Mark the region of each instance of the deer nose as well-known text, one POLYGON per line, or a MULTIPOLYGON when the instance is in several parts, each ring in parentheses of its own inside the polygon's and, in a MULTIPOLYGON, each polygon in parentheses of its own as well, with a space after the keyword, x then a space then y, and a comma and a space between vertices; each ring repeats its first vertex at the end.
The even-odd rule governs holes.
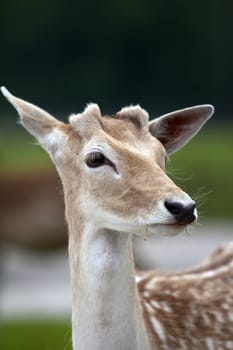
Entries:
POLYGON ((180 202, 175 201, 171 201, 167 200, 166 202, 165 200, 165 206, 168 211, 172 214, 178 224, 189 224, 193 222, 196 219, 195 210, 196 207, 194 202, 193 202, 189 204, 184 204, 180 202))

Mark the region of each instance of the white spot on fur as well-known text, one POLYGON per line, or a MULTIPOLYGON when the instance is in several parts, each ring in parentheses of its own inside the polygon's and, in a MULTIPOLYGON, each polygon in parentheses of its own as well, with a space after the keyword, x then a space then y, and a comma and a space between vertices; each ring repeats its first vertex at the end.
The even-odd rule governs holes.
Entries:
POLYGON ((207 339, 206 337, 206 342, 208 350, 217 350, 214 345, 214 340, 212 338, 208 337, 207 339))
POLYGON ((145 301, 145 306, 147 310, 150 314, 154 314, 154 310, 150 304, 150 303, 145 301))
POLYGON ((161 307, 160 304, 156 301, 155 300, 151 300, 150 302, 152 305, 154 307, 158 309, 162 308, 161 307))
POLYGON ((206 315, 208 314, 203 313, 203 315, 202 315, 205 323, 208 327, 211 323, 211 321, 210 318, 206 315))
POLYGON ((224 322, 223 315, 221 313, 217 313, 216 317, 217 315, 217 320, 219 323, 223 323, 224 322))
POLYGON ((222 306, 223 309, 228 310, 229 309, 229 305, 227 303, 223 303, 222 306))
POLYGON ((163 326, 162 325, 154 316, 152 317, 151 315, 150 319, 154 330, 162 341, 166 341, 166 338, 163 326))
POLYGON ((142 281, 143 280, 143 276, 136 275, 135 278, 136 283, 138 283, 142 281))
POLYGON ((233 341, 227 341, 226 344, 226 348, 230 350, 232 350, 233 348, 233 341))
POLYGON ((198 299, 199 295, 199 291, 195 289, 191 289, 190 292, 194 298, 198 299))
POLYGON ((167 303, 163 302, 162 305, 163 310, 169 313, 173 311, 172 310, 171 308, 167 303))
MULTIPOLYGON (((185 349, 183 350, 187 350, 187 347, 184 339, 180 338, 179 341, 180 346, 180 350, 185 349)), ((178 340, 176 339, 175 339, 173 340, 178 340)))
POLYGON ((148 282, 146 287, 149 289, 152 288, 153 290, 155 283, 156 285, 156 282, 161 278, 157 277, 152 278, 149 282, 148 282))
POLYGON ((191 308, 192 315, 195 315, 199 313, 200 312, 196 309, 196 305, 193 305, 191 308))
POLYGON ((145 291, 144 293, 143 291, 143 295, 146 299, 147 298, 150 296, 149 292, 145 291))

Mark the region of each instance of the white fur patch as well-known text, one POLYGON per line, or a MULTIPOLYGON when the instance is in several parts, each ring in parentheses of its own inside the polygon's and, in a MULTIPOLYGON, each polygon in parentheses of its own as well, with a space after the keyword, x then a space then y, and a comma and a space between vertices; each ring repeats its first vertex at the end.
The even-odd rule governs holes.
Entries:
POLYGON ((65 142, 66 142, 67 137, 63 132, 56 128, 53 131, 38 138, 40 144, 46 149, 53 160, 57 162, 61 158, 65 142))
POLYGON ((215 341, 211 338, 209 336, 207 339, 206 337, 206 342, 208 350, 217 350, 215 347, 214 342, 215 341))
POLYGON ((166 338, 163 326, 162 325, 158 320, 156 317, 152 316, 151 315, 150 320, 151 322, 154 330, 162 341, 166 341, 166 338))

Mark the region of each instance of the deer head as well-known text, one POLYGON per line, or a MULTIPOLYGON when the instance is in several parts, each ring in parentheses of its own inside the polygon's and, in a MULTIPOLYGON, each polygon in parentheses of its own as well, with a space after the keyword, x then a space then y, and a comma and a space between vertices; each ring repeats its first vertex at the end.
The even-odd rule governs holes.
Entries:
POLYGON ((123 108, 114 116, 102 116, 98 105, 90 103, 81 114, 72 114, 67 125, 36 106, 13 96, 4 86, 1 91, 19 113, 22 125, 38 140, 41 145, 50 155, 59 173, 63 183, 66 203, 66 216, 76 218, 69 221, 72 227, 72 220, 81 219, 92 221, 98 227, 125 232, 132 232, 137 234, 146 230, 151 233, 164 232, 171 234, 177 233, 196 220, 197 214, 194 201, 173 182, 165 173, 165 165, 166 157, 184 146, 200 129, 213 113, 214 108, 210 105, 195 106, 170 113, 149 122, 148 113, 138 105, 123 108))

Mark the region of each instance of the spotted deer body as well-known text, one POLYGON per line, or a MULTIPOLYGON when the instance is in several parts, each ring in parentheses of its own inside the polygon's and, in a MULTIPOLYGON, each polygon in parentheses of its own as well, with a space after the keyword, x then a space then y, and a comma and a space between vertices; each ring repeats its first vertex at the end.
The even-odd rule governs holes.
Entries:
POLYGON ((131 239, 133 233, 145 237, 153 233, 178 234, 197 219, 197 213, 194 201, 174 183, 165 173, 165 164, 166 156, 174 152, 187 143, 209 118, 214 111, 211 105, 197 106, 167 114, 150 122, 146 111, 139 106, 125 107, 113 117, 102 117, 98 106, 94 104, 88 105, 83 113, 71 116, 68 124, 64 124, 37 107, 13 96, 3 87, 2 92, 18 111, 23 125, 40 143, 49 153, 55 164, 62 181, 64 192, 66 217, 69 231, 69 251, 72 291, 72 329, 74 350, 91 349, 95 350, 120 349, 130 350, 195 349, 228 349, 231 345, 230 332, 230 323, 226 323, 223 311, 232 308, 231 290, 223 282, 232 275, 231 260, 221 263, 211 270, 212 260, 199 269, 178 274, 165 274, 149 273, 135 277, 131 239), (221 332, 223 323, 225 327, 225 339, 221 332), (216 322, 216 328, 211 329, 210 322, 216 322), (225 303, 220 303, 224 298, 228 298, 225 303))
POLYGON ((137 283, 143 306, 145 320, 150 330, 151 338, 155 349, 179 349, 186 350, 191 349, 216 350, 220 349, 227 350, 233 349, 233 244, 231 243, 217 249, 215 253, 205 262, 194 269, 171 274, 163 274, 156 272, 142 274, 137 277, 137 283))

